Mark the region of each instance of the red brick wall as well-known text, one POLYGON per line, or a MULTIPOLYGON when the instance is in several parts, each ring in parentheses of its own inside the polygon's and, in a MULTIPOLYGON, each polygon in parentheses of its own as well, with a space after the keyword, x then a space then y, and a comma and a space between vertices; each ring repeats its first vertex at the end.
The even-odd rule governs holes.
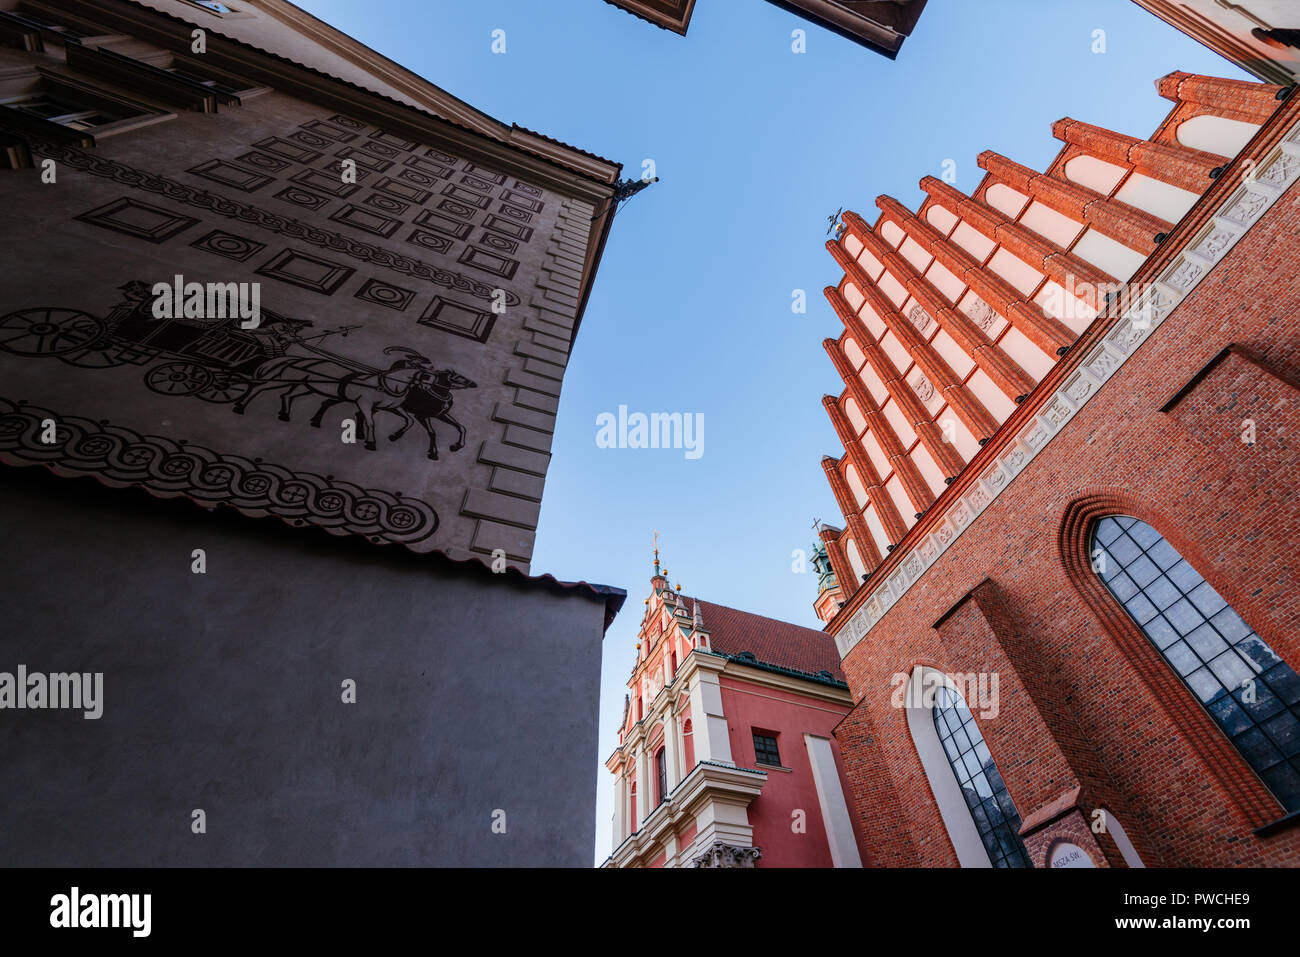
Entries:
MULTIPOLYGON (((1136 512, 1162 532, 1279 654, 1300 668, 1300 611, 1295 544, 1300 538, 1300 506, 1292 447, 1300 433, 1300 382, 1300 243, 1300 193, 1294 188, 1263 217, 1195 291, 851 652, 843 664, 858 705, 837 731, 873 865, 955 864, 955 858, 901 711, 891 706, 891 677, 922 662, 949 672, 1001 671, 1001 712, 979 723, 1026 821, 1069 787, 1082 785, 1081 814, 1105 802, 1148 864, 1203 866, 1300 865, 1300 827, 1258 838, 1250 832, 1284 813, 1123 611, 1088 575, 1084 520, 1109 511, 1136 512), (1231 342, 1251 359, 1206 375, 1165 413, 1160 409, 1231 342), (1000 608, 959 609, 936 630, 933 625, 987 577, 1000 608), (1257 443, 1249 447, 1239 440, 1245 416, 1257 420, 1257 443)), ((1111 840, 1101 841, 1110 863, 1123 866, 1111 840)))

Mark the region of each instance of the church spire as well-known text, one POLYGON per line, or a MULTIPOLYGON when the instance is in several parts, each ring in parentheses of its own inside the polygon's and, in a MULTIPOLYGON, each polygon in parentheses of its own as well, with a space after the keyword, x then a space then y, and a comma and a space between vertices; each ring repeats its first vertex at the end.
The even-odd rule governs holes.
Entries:
POLYGON ((659 532, 656 530, 653 536, 653 556, 654 574, 652 575, 651 582, 653 588, 656 593, 668 588, 668 581, 666 568, 661 567, 658 545, 659 532))
POLYGON ((844 600, 844 593, 836 577, 826 546, 826 537, 835 534, 819 520, 815 520, 813 527, 817 535, 813 547, 811 561, 818 576, 818 594, 813 608, 820 619, 828 622, 835 616, 844 600))

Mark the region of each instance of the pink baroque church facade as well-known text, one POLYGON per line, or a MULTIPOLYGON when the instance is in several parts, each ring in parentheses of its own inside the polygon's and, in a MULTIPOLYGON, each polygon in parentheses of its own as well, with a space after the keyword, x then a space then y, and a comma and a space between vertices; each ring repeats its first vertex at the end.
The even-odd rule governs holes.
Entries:
MULTIPOLYGON (((671 586, 656 551, 651 587, 637 641, 637 659, 629 680, 618 746, 605 763, 615 780, 612 852, 604 867, 861 867, 865 856, 834 729, 854 706, 831 638, 821 632, 685 596, 671 586)), ((833 580, 822 582, 823 591, 839 592, 833 580)))

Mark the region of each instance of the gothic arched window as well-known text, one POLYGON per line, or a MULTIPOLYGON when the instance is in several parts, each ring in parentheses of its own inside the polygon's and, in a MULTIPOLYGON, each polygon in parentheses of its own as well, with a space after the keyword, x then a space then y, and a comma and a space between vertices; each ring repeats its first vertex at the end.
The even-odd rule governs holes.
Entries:
POLYGON ((1152 526, 1129 516, 1109 516, 1096 522, 1091 563, 1109 589, 1287 811, 1300 810, 1300 677, 1235 611, 1152 526))
POLYGON ((970 710, 955 688, 944 685, 935 691, 933 718, 938 735, 993 867, 1008 868, 1029 868, 1031 864, 1018 833, 1022 822, 970 710))

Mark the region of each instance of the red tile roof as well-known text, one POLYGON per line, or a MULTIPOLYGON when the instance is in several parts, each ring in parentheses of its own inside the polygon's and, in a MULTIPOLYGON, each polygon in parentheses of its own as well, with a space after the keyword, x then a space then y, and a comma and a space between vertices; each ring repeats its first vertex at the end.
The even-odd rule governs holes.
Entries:
MULTIPOLYGON (((698 600, 704 628, 709 633, 712 650, 718 653, 735 656, 747 651, 752 653, 760 662, 812 675, 825 670, 837 681, 844 682, 845 678, 834 640, 824 632, 705 601, 698 600)), ((687 609, 694 610, 696 598, 683 596, 687 609)))

